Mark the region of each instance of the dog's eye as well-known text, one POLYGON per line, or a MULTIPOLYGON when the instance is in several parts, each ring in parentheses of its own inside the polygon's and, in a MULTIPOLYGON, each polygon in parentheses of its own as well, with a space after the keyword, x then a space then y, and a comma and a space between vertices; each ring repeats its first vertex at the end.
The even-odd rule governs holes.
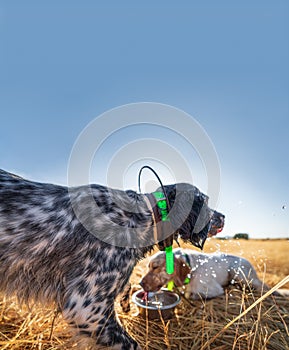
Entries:
POLYGON ((152 270, 156 270, 158 267, 159 266, 156 265, 152 266, 152 270))

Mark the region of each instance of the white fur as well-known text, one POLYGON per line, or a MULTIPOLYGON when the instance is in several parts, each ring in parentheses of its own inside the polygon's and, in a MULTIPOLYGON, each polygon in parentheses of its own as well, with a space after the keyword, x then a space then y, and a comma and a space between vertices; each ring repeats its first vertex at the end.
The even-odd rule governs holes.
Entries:
POLYGON ((173 249, 174 253, 175 270, 172 276, 166 273, 165 252, 159 252, 152 256, 149 265, 149 271, 142 279, 140 283, 145 291, 150 291, 155 292, 163 286, 173 279, 177 287, 181 286, 185 287, 185 296, 192 299, 207 298, 213 298, 218 296, 224 294, 224 287, 236 283, 252 288, 260 292, 269 290, 270 288, 258 278, 256 271, 250 262, 242 257, 221 253, 208 254, 200 253, 196 251, 188 249, 173 249), (184 286, 185 277, 190 275, 190 282, 184 286))
POLYGON ((269 290, 269 287, 259 279, 255 270, 251 263, 244 258, 232 255, 220 253, 206 254, 187 249, 185 250, 176 249, 174 252, 176 256, 184 260, 184 253, 186 254, 190 262, 191 272, 191 278, 190 282, 186 287, 185 295, 193 299, 204 298, 212 298, 224 294, 224 287, 236 283, 252 287, 254 289, 260 292, 263 290, 269 290))

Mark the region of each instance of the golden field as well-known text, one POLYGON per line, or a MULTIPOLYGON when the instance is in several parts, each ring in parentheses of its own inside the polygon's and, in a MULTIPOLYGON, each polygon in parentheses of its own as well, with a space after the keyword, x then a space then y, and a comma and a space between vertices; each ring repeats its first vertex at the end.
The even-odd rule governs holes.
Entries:
MULTIPOLYGON (((148 321, 137 316, 137 310, 133 304, 130 314, 123 314, 117 305, 120 320, 129 333, 139 342, 143 349, 152 350, 170 349, 177 350, 289 350, 289 298, 268 296, 262 300, 259 295, 230 286, 224 296, 206 301, 194 301, 191 305, 183 300, 177 308, 175 318, 169 321, 148 321), (242 314, 238 320, 234 319, 242 314)), ((28 349, 49 350, 78 348, 71 340, 71 335, 67 326, 60 316, 55 314, 54 310, 35 307, 29 310, 25 307, 20 307, 14 299, 7 299, 3 297, 0 302, 0 349, 24 350, 28 349)), ((289 240, 229 240, 209 239, 206 243, 204 251, 209 252, 221 251, 242 256, 248 259, 256 269, 260 278, 272 287, 285 278, 289 276, 289 240)), ((147 258, 137 265, 131 280, 136 285, 145 271, 147 263, 147 258)), ((281 287, 289 289, 288 282, 281 287)))

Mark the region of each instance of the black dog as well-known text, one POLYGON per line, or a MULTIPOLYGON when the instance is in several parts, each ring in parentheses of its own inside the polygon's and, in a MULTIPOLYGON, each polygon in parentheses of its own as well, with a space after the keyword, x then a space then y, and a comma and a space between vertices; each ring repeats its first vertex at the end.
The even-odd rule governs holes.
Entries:
MULTIPOLYGON (((55 303, 62 312, 65 319, 82 335, 91 337, 96 344, 122 350, 141 349, 138 345, 125 331, 118 322, 114 310, 114 300, 124 289, 135 265, 157 243, 153 233, 155 224, 154 217, 148 205, 147 196, 130 191, 113 190, 99 185, 92 185, 68 188, 51 184, 45 184, 28 181, 15 175, 0 170, 0 278, 2 291, 9 294, 15 293, 21 301, 33 300, 42 302, 55 303)), ((213 211, 207 206, 206 199, 195 187, 187 184, 164 186, 171 210, 169 214, 173 235, 179 234, 184 241, 188 241, 197 246, 202 247, 210 230, 213 211)))

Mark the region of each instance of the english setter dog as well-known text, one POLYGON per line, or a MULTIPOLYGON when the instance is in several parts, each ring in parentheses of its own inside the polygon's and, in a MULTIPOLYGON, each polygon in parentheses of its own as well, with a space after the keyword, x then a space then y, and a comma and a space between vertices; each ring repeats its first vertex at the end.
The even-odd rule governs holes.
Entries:
MULTIPOLYGON (((98 185, 91 185, 69 188, 62 186, 32 182, 0 169, 0 274, 1 290, 9 295, 15 293, 21 302, 31 300, 38 302, 55 304, 61 310, 65 320, 73 327, 80 336, 88 337, 93 340, 95 348, 102 347, 125 350, 140 349, 136 341, 123 329, 118 321, 114 308, 114 300, 125 288, 135 265, 141 259, 157 244, 161 246, 166 240, 165 233, 155 229, 157 225, 162 226, 152 211, 158 210, 152 194, 138 194, 132 190, 122 191, 98 185)), ((211 230, 215 234, 215 217, 221 215, 219 230, 224 225, 224 216, 208 208, 206 197, 196 187, 186 184, 164 186, 168 199, 171 234, 174 238, 179 235, 181 239, 201 248, 211 230)))
MULTIPOLYGON (((235 283, 253 287, 256 291, 268 291, 270 288, 259 279, 255 270, 250 262, 244 258, 232 255, 220 253, 206 254, 187 249, 174 249, 175 270, 173 275, 167 275, 165 265, 165 253, 159 252, 152 256, 149 263, 149 271, 142 279, 140 283, 144 290, 148 292, 156 292, 163 286, 167 284, 169 280, 173 279, 175 286, 180 287, 185 286, 185 298, 200 299, 213 298, 224 294, 224 288, 231 283, 235 283)), ((279 293, 274 294, 279 296, 279 293)))

